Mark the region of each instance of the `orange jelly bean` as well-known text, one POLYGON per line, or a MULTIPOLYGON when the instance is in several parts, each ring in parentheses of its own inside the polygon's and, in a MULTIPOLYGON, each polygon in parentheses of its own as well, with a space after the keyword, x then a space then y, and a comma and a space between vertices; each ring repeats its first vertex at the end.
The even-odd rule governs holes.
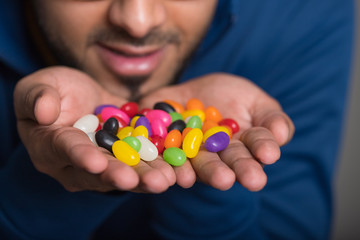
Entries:
POLYGON ((190 98, 186 104, 186 109, 189 110, 199 110, 204 111, 204 106, 202 102, 198 99, 194 98, 190 98))
POLYGON ((164 145, 166 149, 169 148, 173 147, 180 148, 182 143, 182 135, 180 131, 176 129, 172 130, 167 134, 167 135, 165 139, 164 145))
POLYGON ((170 105, 174 108, 176 112, 181 113, 185 110, 183 106, 184 105, 182 105, 179 103, 175 101, 171 100, 165 100, 162 102, 164 102, 170 105))
POLYGON ((212 106, 210 106, 205 109, 205 120, 211 120, 217 122, 217 123, 223 119, 221 118, 223 118, 221 114, 218 110, 218 109, 212 106))
POLYGON ((193 128, 188 127, 186 128, 182 131, 182 141, 183 141, 188 132, 193 128))
POLYGON ((202 128, 201 128, 203 133, 204 133, 208 130, 213 127, 218 126, 218 123, 212 120, 205 120, 205 121, 202 126, 202 128))

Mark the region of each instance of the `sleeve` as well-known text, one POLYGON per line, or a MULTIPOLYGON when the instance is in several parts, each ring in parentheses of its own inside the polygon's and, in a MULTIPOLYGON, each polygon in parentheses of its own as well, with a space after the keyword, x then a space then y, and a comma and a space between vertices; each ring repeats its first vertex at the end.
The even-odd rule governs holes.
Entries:
POLYGON ((293 119, 296 129, 295 136, 289 144, 283 147, 281 159, 275 164, 264 168, 268 176, 268 185, 259 193, 251 193, 236 184, 230 191, 218 192, 199 185, 182 195, 169 191, 165 199, 156 199, 156 204, 159 208, 154 226, 162 237, 176 239, 328 239, 332 221, 332 184, 335 171, 347 98, 347 91, 350 74, 353 47, 354 15, 354 0, 338 0, 318 1, 312 0, 284 1, 280 0, 268 1, 256 0, 252 1, 235 1, 237 14, 232 16, 230 25, 222 32, 221 38, 203 51, 196 54, 181 81, 212 72, 227 72, 248 78, 280 102, 284 110, 293 119), (170 217, 174 215, 184 216, 180 221, 170 217), (165 207, 164 201, 171 206, 165 207), (194 219, 187 223, 187 219, 194 219))

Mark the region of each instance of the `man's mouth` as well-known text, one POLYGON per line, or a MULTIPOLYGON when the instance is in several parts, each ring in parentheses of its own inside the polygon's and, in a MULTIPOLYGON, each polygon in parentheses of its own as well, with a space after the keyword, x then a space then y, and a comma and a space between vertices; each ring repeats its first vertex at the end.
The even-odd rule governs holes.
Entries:
POLYGON ((96 45, 98 54, 100 58, 104 65, 114 73, 120 76, 128 77, 137 76, 142 76, 149 75, 161 64, 165 51, 166 47, 162 46, 158 47, 146 46, 141 46, 141 47, 129 45, 122 44, 118 45, 114 45, 99 43, 96 45))

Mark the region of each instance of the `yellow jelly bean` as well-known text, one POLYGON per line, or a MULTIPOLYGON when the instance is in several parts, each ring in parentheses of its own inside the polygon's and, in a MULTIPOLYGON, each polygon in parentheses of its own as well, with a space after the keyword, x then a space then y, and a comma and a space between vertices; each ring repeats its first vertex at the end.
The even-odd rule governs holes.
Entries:
POLYGON ((140 136, 144 136, 146 138, 150 137, 149 136, 149 135, 148 131, 146 127, 142 125, 139 125, 139 126, 135 128, 131 135, 131 136, 135 137, 140 136))
POLYGON ((136 116, 134 117, 133 117, 130 123, 130 126, 134 128, 135 128, 136 121, 138 120, 140 116, 136 116))
POLYGON ((207 138, 216 133, 221 131, 224 132, 230 136, 230 132, 229 132, 228 128, 227 128, 223 126, 215 126, 217 127, 213 127, 206 131, 203 138, 203 142, 204 142, 208 139, 207 138))
POLYGON ((129 136, 131 136, 131 135, 134 130, 134 128, 130 126, 126 126, 128 127, 125 127, 119 130, 118 134, 117 132, 117 137, 121 140, 129 136))
POLYGON ((184 139, 182 146, 182 148, 188 158, 193 158, 197 155, 200 148, 201 142, 202 144, 203 134, 200 128, 194 128, 187 133, 184 139))
POLYGON ((129 145, 125 142, 120 140, 116 141, 115 141, 112 147, 112 150, 115 157, 119 160, 130 166, 134 166, 138 164, 140 162, 140 158, 139 153, 135 150, 129 145))
POLYGON ((192 116, 199 116, 201 120, 201 122, 204 122, 205 119, 205 115, 204 111, 198 110, 188 110, 181 113, 181 114, 183 118, 184 119, 185 119, 192 116))

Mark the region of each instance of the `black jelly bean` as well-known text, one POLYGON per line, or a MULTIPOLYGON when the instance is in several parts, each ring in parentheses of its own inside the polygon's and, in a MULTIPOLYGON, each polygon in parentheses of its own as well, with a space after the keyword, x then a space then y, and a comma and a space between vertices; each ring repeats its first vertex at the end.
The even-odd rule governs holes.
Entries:
POLYGON ((168 126, 168 127, 167 131, 169 132, 174 129, 176 129, 180 131, 182 134, 182 132, 186 127, 186 123, 182 120, 177 120, 173 122, 168 126))
POLYGON ((110 117, 103 125, 102 129, 114 135, 116 135, 119 129, 119 123, 117 119, 112 117, 110 117))
POLYGON ((162 110, 168 113, 175 112, 175 110, 172 106, 165 102, 157 102, 154 106, 153 108, 155 109, 162 110))
POLYGON ((113 145, 115 141, 119 140, 119 139, 116 135, 112 134, 107 131, 103 130, 100 130, 96 132, 95 137, 96 141, 98 145, 98 146, 102 147, 106 149, 112 153, 112 145, 113 145))

